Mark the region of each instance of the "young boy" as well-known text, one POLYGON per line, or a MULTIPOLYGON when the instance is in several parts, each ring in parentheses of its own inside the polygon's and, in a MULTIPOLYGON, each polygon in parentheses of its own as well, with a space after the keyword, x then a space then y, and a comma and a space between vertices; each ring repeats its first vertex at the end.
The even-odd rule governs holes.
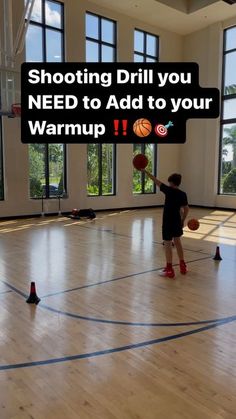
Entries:
POLYGON ((172 264, 172 238, 174 241, 180 262, 180 270, 181 274, 187 274, 187 268, 184 260, 183 247, 182 249, 181 237, 183 234, 183 228, 185 220, 189 210, 187 197, 186 193, 180 190, 179 187, 181 183, 181 175, 174 173, 168 177, 169 186, 167 186, 146 170, 144 170, 147 176, 154 181, 154 182, 165 195, 165 200, 163 216, 162 232, 165 248, 166 262, 166 266, 160 273, 161 276, 172 278, 176 276, 172 264))

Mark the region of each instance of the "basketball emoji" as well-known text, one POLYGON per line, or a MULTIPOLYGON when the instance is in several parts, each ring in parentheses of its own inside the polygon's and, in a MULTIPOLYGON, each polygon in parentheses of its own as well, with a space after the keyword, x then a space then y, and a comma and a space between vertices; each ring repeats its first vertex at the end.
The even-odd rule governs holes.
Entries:
POLYGON ((152 130, 152 126, 150 121, 144 118, 143 118, 136 120, 133 126, 133 130, 135 134, 139 137, 146 137, 150 134, 152 130))

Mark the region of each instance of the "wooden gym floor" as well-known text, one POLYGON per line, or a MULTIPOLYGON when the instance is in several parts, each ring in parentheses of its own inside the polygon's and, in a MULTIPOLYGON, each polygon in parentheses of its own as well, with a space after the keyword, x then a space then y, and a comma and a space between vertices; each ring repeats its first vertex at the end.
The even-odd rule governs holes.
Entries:
POLYGON ((236 415, 236 246, 236 213, 220 210, 192 209, 190 215, 199 219, 202 227, 196 232, 185 231, 183 241, 189 273, 181 277, 176 266, 177 280, 160 278, 157 272, 164 264, 164 251, 161 242, 161 209, 98 213, 97 220, 72 222, 69 218, 57 217, 4 221, 0 225, 0 419, 235 419, 236 415), (25 304, 31 281, 35 281, 41 301, 38 306, 25 304), (221 262, 212 261, 216 246, 220 244, 221 262))

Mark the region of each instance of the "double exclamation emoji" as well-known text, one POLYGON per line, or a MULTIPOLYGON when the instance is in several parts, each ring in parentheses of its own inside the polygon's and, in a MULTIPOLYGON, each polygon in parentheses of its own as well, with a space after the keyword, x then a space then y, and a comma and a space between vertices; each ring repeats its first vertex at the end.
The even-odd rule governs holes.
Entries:
MULTIPOLYGON (((121 120, 122 124, 122 135, 125 136, 127 135, 127 125, 128 121, 126 120, 121 120)), ((119 126, 120 120, 114 120, 114 135, 117 136, 119 135, 119 126)))

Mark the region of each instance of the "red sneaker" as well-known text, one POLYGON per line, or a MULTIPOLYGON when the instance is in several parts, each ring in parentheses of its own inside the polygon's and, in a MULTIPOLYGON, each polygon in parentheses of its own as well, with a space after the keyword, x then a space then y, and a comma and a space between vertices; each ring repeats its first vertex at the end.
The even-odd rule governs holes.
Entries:
POLYGON ((175 273, 173 268, 166 268, 168 267, 164 268, 163 270, 158 271, 159 276, 164 277, 173 278, 175 277, 175 273))
POLYGON ((187 273, 187 267, 185 262, 183 261, 181 261, 179 267, 180 265, 180 273, 184 275, 187 273))

